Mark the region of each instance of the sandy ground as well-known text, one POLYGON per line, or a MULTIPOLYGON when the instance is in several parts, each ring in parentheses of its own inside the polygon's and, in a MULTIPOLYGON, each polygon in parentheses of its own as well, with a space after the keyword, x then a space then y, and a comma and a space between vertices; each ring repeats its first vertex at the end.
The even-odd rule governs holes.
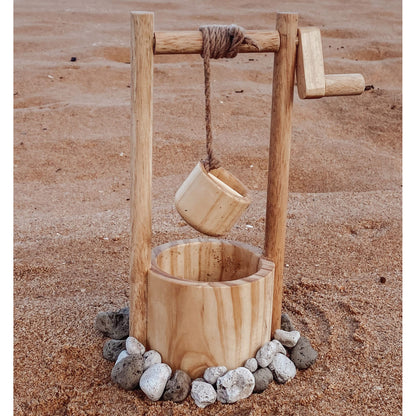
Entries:
MULTIPOLYGON (((14 402, 16 415, 329 415, 401 415, 402 375, 401 164, 401 2, 397 0, 356 1, 326 0, 279 2, 197 1, 187 0, 181 2, 112 0, 37 1, 15 0, 15 62, 14 99, 15 112, 14 161, 15 234, 14 247, 14 402), (215 404, 201 411, 190 398, 180 404, 150 401, 139 391, 125 392, 110 382, 111 364, 102 358, 103 337, 93 327, 95 316, 100 310, 115 310, 128 304, 129 209, 130 29, 129 10, 154 10, 156 30, 195 29, 207 23, 236 23, 248 29, 274 29, 276 11, 298 11, 300 25, 321 27, 326 73, 360 72, 374 88, 357 97, 342 97, 300 101, 295 91, 283 307, 301 333, 309 337, 320 356, 315 365, 284 386, 273 384, 265 392, 233 405, 215 404)), ((263 247, 271 96, 272 55, 240 55, 233 60, 216 61, 212 66, 215 146, 224 166, 236 174, 250 189, 254 202, 227 237, 263 247)), ((155 59, 154 114, 153 245, 199 235, 179 217, 172 203, 176 190, 198 160, 204 156, 203 71, 200 56, 160 56, 155 59)))

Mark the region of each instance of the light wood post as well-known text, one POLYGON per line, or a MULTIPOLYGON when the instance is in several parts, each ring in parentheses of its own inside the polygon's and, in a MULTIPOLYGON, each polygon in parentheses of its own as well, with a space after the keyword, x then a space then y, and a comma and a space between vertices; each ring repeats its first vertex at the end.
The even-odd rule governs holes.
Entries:
POLYGON ((294 81, 296 57, 296 45, 298 14, 294 13, 278 13, 276 27, 280 35, 280 48, 274 57, 274 65, 272 95, 271 129, 270 138, 269 163, 267 198, 265 249, 265 257, 275 262, 275 275, 272 326, 272 331, 280 327, 282 301, 284 256, 288 191, 290 150, 294 81))
POLYGON ((147 278, 151 263, 151 239, 152 235, 151 220, 151 192, 152 170, 152 122, 153 66, 153 28, 154 14, 149 12, 131 12, 131 40, 132 44, 131 69, 131 168, 131 198, 130 203, 131 213, 130 280, 130 335, 138 339, 143 345, 147 345, 147 278))

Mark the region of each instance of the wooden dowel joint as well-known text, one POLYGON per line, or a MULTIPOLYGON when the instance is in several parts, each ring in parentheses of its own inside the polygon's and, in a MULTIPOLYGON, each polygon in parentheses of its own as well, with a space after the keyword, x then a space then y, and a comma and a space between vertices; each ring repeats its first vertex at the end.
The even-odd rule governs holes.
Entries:
POLYGON ((130 211, 131 230, 130 253, 130 293, 129 297, 130 305, 130 335, 138 339, 143 345, 147 345, 147 278, 151 263, 151 239, 152 235, 151 222, 151 192, 152 170, 152 111, 153 89, 153 13, 139 12, 131 12, 131 39, 132 45, 131 74, 132 80, 131 87, 131 184, 130 211))

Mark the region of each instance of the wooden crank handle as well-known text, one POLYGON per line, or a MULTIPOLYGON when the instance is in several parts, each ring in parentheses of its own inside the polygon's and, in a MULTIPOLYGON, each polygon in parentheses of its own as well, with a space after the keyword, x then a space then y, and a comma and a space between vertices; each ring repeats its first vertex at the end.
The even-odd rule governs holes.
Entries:
POLYGON ((365 82, 364 77, 360 74, 332 74, 328 75, 325 75, 325 97, 332 96, 340 96, 355 95, 359 95, 363 93, 365 89, 365 82))

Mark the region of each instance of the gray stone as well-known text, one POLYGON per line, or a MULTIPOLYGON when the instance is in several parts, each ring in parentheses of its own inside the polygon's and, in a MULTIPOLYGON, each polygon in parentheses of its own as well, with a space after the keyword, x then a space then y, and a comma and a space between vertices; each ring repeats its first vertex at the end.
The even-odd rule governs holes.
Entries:
POLYGON ((151 366, 144 372, 140 379, 140 388, 150 400, 154 401, 158 401, 162 396, 167 383, 171 375, 172 371, 168 365, 164 363, 159 363, 151 366))
POLYGON ((217 380, 217 397, 220 402, 225 403, 234 403, 240 400, 248 397, 252 394, 255 384, 255 379, 251 371, 244 367, 239 367, 234 370, 231 370, 217 380))
POLYGON ((135 338, 131 336, 129 336, 126 340, 126 349, 129 354, 138 354, 143 355, 145 352, 145 347, 135 338))
POLYGON ((163 400, 170 400, 174 402, 180 402, 184 400, 188 395, 190 391, 191 387, 191 379, 189 375, 185 372, 181 370, 176 370, 174 374, 171 379, 167 382, 164 394, 163 395, 163 400))
POLYGON ((311 345, 309 340, 305 337, 301 336, 295 347, 291 351, 290 357, 293 362, 298 369, 306 369, 313 365, 317 359, 318 355, 317 351, 313 349, 311 345))
POLYGON ((103 357, 108 360, 114 362, 118 359, 117 358, 121 351, 125 349, 125 340, 119 340, 111 339, 106 341, 103 347, 103 357))
POLYGON ((282 345, 289 348, 293 348, 296 344, 298 341, 300 337, 300 333, 297 331, 293 331, 289 332, 279 329, 277 329, 274 333, 274 339, 278 340, 282 345))
POLYGON ((266 343, 257 351, 256 355, 256 359, 260 367, 267 367, 271 362, 274 356, 276 355, 277 351, 277 344, 270 341, 266 343))
POLYGON ((141 355, 129 355, 114 365, 111 374, 112 381, 116 383, 121 387, 126 390, 132 390, 137 388, 139 384, 140 379, 143 373, 143 359, 141 355))
POLYGON ((151 365, 161 363, 162 361, 161 355, 156 351, 154 350, 149 350, 143 354, 144 362, 144 370, 147 370, 151 365))
POLYGON ((282 313, 281 318, 281 329, 285 331, 291 332, 291 331, 295 330, 295 328, 292 323, 287 313, 282 313))
POLYGON ((260 393, 264 391, 273 380, 273 375, 270 369, 266 367, 267 368, 260 368, 256 371, 254 373, 255 382, 255 386, 253 392, 258 393, 260 393))
POLYGON ((191 387, 191 396, 195 402, 198 407, 203 408, 209 405, 214 403, 217 399, 217 393, 214 388, 211 384, 204 381, 194 380, 191 387))
POLYGON ((224 366, 217 366, 215 367, 208 367, 205 371, 203 377, 205 381, 211 384, 215 384, 217 381, 218 377, 222 376, 227 372, 227 368, 224 366))
POLYGON ((278 383, 283 384, 295 377, 296 373, 296 368, 293 362, 285 355, 278 353, 273 359, 269 367, 273 374, 274 378, 278 383))
POLYGON ((246 368, 253 373, 257 370, 258 366, 258 363, 256 359, 254 358, 250 358, 248 359, 247 359, 244 365, 245 369, 246 368))
POLYGON ((103 333, 103 335, 110 338, 119 340, 127 338, 129 334, 129 308, 127 307, 115 312, 98 312, 95 322, 95 328, 99 331, 103 333))
MULTIPOLYGON (((117 364, 120 361, 125 358, 129 355, 127 351, 126 350, 122 350, 124 351, 121 351, 117 358, 115 363, 117 364)), ((144 372, 144 369, 143 370, 144 372)))

